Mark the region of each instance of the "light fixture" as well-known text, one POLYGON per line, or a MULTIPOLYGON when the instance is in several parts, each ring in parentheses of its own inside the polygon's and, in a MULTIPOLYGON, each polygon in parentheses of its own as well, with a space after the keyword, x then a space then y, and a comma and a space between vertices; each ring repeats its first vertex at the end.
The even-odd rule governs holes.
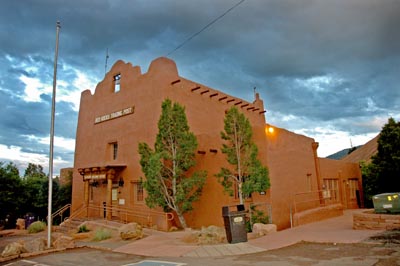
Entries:
POLYGON ((273 134, 274 132, 274 128, 272 126, 269 126, 265 127, 265 133, 268 134, 273 134))
POLYGON ((122 178, 121 177, 118 183, 119 187, 123 187, 124 186, 124 182, 122 178))

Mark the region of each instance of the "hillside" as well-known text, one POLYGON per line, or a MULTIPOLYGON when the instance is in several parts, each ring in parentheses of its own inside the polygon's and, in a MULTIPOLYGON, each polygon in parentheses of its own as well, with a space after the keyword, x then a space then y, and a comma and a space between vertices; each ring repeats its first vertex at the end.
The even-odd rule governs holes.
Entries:
POLYGON ((363 145, 359 148, 350 154, 341 159, 342 161, 349 162, 353 162, 357 163, 361 161, 370 162, 373 155, 377 153, 378 145, 377 140, 378 142, 379 135, 377 135, 377 136, 368 142, 363 145))
POLYGON ((345 157, 348 153, 350 149, 351 148, 348 148, 344 149, 328 156, 325 158, 339 160, 345 157))
POLYGON ((349 154, 348 153, 350 149, 351 148, 344 149, 328 156, 326 158, 338 160, 342 160, 346 162, 352 162, 357 163, 361 161, 363 161, 370 162, 371 158, 377 151, 377 145, 378 147, 377 141, 379 137, 379 135, 377 135, 377 136, 363 145, 357 146, 355 151, 349 154))

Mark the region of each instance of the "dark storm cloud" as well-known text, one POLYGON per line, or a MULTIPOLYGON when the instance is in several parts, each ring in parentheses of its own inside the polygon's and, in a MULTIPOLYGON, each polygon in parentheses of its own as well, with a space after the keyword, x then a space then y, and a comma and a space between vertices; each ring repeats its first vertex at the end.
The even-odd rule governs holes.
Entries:
MULTIPOLYGON (((240 0, 195 1, 161 0, 153 1, 85 0, 56 1, 52 0, 3 1, 0 11, 0 101, 5 104, 0 105, 0 144, 22 146, 25 142, 24 151, 45 153, 44 144, 37 144, 37 140, 15 137, 33 135, 40 137, 48 136, 51 102, 50 93, 42 94, 39 102, 26 102, 23 97, 26 86, 20 77, 33 78, 50 87, 52 83, 56 21, 61 20, 58 79, 69 83, 58 87, 64 90, 72 91, 95 88, 76 88, 72 81, 76 79, 78 70, 97 83, 104 76, 106 48, 109 52, 108 70, 118 58, 140 66, 145 73, 151 61, 172 52, 169 57, 176 61, 180 75, 252 102, 254 86, 264 100, 268 121, 291 130, 301 130, 315 134, 314 128, 328 126, 337 130, 358 134, 370 133, 379 130, 369 122, 375 118, 397 115, 400 106, 400 35, 398 29, 400 22, 400 1, 394 0, 373 1, 369 0, 330 1, 314 0, 288 1, 246 0, 219 20, 176 51, 174 49, 217 17, 236 4, 240 0)), ((57 103, 56 136, 74 138, 76 127, 77 112, 71 102, 61 101, 57 103)), ((71 153, 60 151, 59 157, 72 159, 71 153)))

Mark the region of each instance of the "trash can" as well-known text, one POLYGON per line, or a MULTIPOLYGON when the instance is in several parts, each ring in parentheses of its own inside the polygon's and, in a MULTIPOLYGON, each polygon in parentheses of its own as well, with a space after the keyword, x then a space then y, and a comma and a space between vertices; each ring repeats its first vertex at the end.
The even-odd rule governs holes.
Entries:
POLYGON ((246 212, 243 204, 239 205, 229 206, 222 206, 222 217, 223 215, 225 229, 228 243, 232 243, 247 242, 246 219, 246 212))
POLYGON ((28 213, 24 216, 25 222, 25 228, 27 229, 35 220, 35 215, 32 213, 28 213))
POLYGON ((396 192, 398 193, 384 193, 372 196, 374 208, 376 213, 400 213, 400 193, 396 192))

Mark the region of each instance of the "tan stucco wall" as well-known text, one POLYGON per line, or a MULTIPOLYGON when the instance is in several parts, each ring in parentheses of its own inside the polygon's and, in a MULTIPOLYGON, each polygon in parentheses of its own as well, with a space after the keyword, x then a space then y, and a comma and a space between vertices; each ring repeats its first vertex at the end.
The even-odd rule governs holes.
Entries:
POLYGON ((360 195, 362 200, 362 184, 361 171, 360 167, 358 163, 350 163, 339 160, 335 160, 324 158, 319 158, 320 167, 321 171, 321 179, 337 179, 339 183, 339 190, 341 198, 341 203, 345 209, 358 208, 357 201, 356 199, 350 199, 348 193, 348 180, 358 178, 358 184, 360 195))
MULTIPOLYGON (((214 176, 222 166, 228 166, 225 157, 220 150, 222 143, 220 136, 226 111, 232 106, 237 106, 251 122, 253 129, 253 139, 258 147, 260 161, 270 169, 271 189, 264 195, 254 193, 252 201, 256 203, 271 203, 273 220, 279 229, 290 227, 290 207, 295 193, 311 190, 318 190, 317 169, 315 162, 318 160, 313 149, 314 139, 275 127, 274 134, 267 134, 265 120, 263 101, 257 95, 254 102, 248 102, 183 78, 179 76, 175 63, 167 58, 158 58, 152 62, 147 73, 142 74, 139 67, 120 61, 116 62, 102 82, 98 84, 93 96, 89 90, 82 92, 76 140, 72 208, 76 211, 84 202, 84 182, 77 169, 110 165, 126 166, 123 170, 114 177, 114 184, 122 177, 125 185, 118 188, 118 198, 125 199, 125 207, 136 210, 147 210, 146 204, 134 202, 132 182, 144 177, 139 164, 138 143, 145 142, 153 146, 158 129, 157 125, 161 112, 161 102, 168 98, 185 106, 187 118, 191 131, 196 135, 199 143, 198 150, 206 154, 196 154, 197 165, 193 170, 200 169, 208 171, 208 176, 201 200, 194 205, 196 210, 186 216, 188 225, 195 228, 210 225, 223 225, 221 209, 225 205, 238 204, 238 201, 224 193, 222 187, 214 176), (129 107, 134 107, 134 113, 94 124, 94 119, 129 107), (117 74, 121 74, 121 91, 114 93, 113 77, 117 74), (113 161, 110 146, 111 142, 118 142, 118 159, 113 161), (306 183, 308 175, 311 181, 310 186, 306 183), (217 150, 216 153, 209 150, 217 150)), ((100 206, 106 201, 107 185, 101 184, 93 190, 93 204, 100 206)), ((347 173, 347 168, 341 168, 342 164, 333 164, 323 161, 321 168, 326 175, 337 173, 337 166, 347 173)))
POLYGON ((316 171, 314 160, 314 155, 312 146, 314 139, 288 131, 284 129, 272 126, 274 130, 273 134, 267 134, 268 138, 267 146, 268 156, 268 165, 270 173, 271 183, 271 201, 273 208, 273 222, 277 224, 279 229, 290 227, 290 209, 293 202, 293 198, 295 193, 314 191, 318 190, 316 171), (311 187, 309 187, 307 180, 307 175, 310 175, 311 187))
MULTIPOLYGON (((263 105, 261 100, 251 103, 230 96, 202 85, 189 81, 178 76, 175 63, 169 59, 161 58, 153 61, 147 74, 139 75, 139 69, 128 64, 118 61, 106 76, 104 81, 98 84, 94 96, 88 90, 82 93, 81 105, 77 133, 75 161, 75 183, 73 195, 73 208, 77 208, 83 203, 83 181, 76 169, 100 165, 115 164, 127 165, 120 175, 124 179, 125 185, 120 190, 119 197, 126 199, 126 207, 133 207, 131 197, 132 192, 128 188, 131 181, 138 180, 143 177, 139 163, 139 156, 137 149, 139 142, 145 142, 153 146, 158 129, 157 124, 161 111, 161 104, 164 99, 168 98, 185 106, 190 129, 197 136, 199 144, 198 149, 207 153, 195 155, 198 163, 194 169, 207 169, 208 176, 201 200, 195 204, 195 211, 186 216, 190 226, 197 227, 214 224, 223 225, 221 209, 223 205, 237 204, 239 202, 225 194, 214 176, 219 170, 221 166, 227 164, 224 155, 219 151, 222 145, 220 133, 223 129, 223 122, 225 115, 225 111, 235 104, 249 119, 253 126, 254 140, 259 147, 266 147, 266 141, 264 130, 265 121, 263 105), (134 114, 95 124, 93 118, 119 110, 133 105, 135 109, 134 114), (111 160, 111 151, 107 150, 107 143, 118 141, 119 152, 117 161, 111 160), (113 93, 113 76, 121 72, 121 92, 113 93), (210 152, 210 149, 216 149, 217 153, 210 152), (199 85, 201 89, 191 90, 199 85)), ((94 198, 101 198, 95 202, 99 205, 105 200, 105 187, 99 187, 95 188, 94 198)), ((260 159, 266 164, 266 149, 260 149, 259 154, 260 159)), ((261 200, 265 200, 268 196, 257 196, 261 200)))

